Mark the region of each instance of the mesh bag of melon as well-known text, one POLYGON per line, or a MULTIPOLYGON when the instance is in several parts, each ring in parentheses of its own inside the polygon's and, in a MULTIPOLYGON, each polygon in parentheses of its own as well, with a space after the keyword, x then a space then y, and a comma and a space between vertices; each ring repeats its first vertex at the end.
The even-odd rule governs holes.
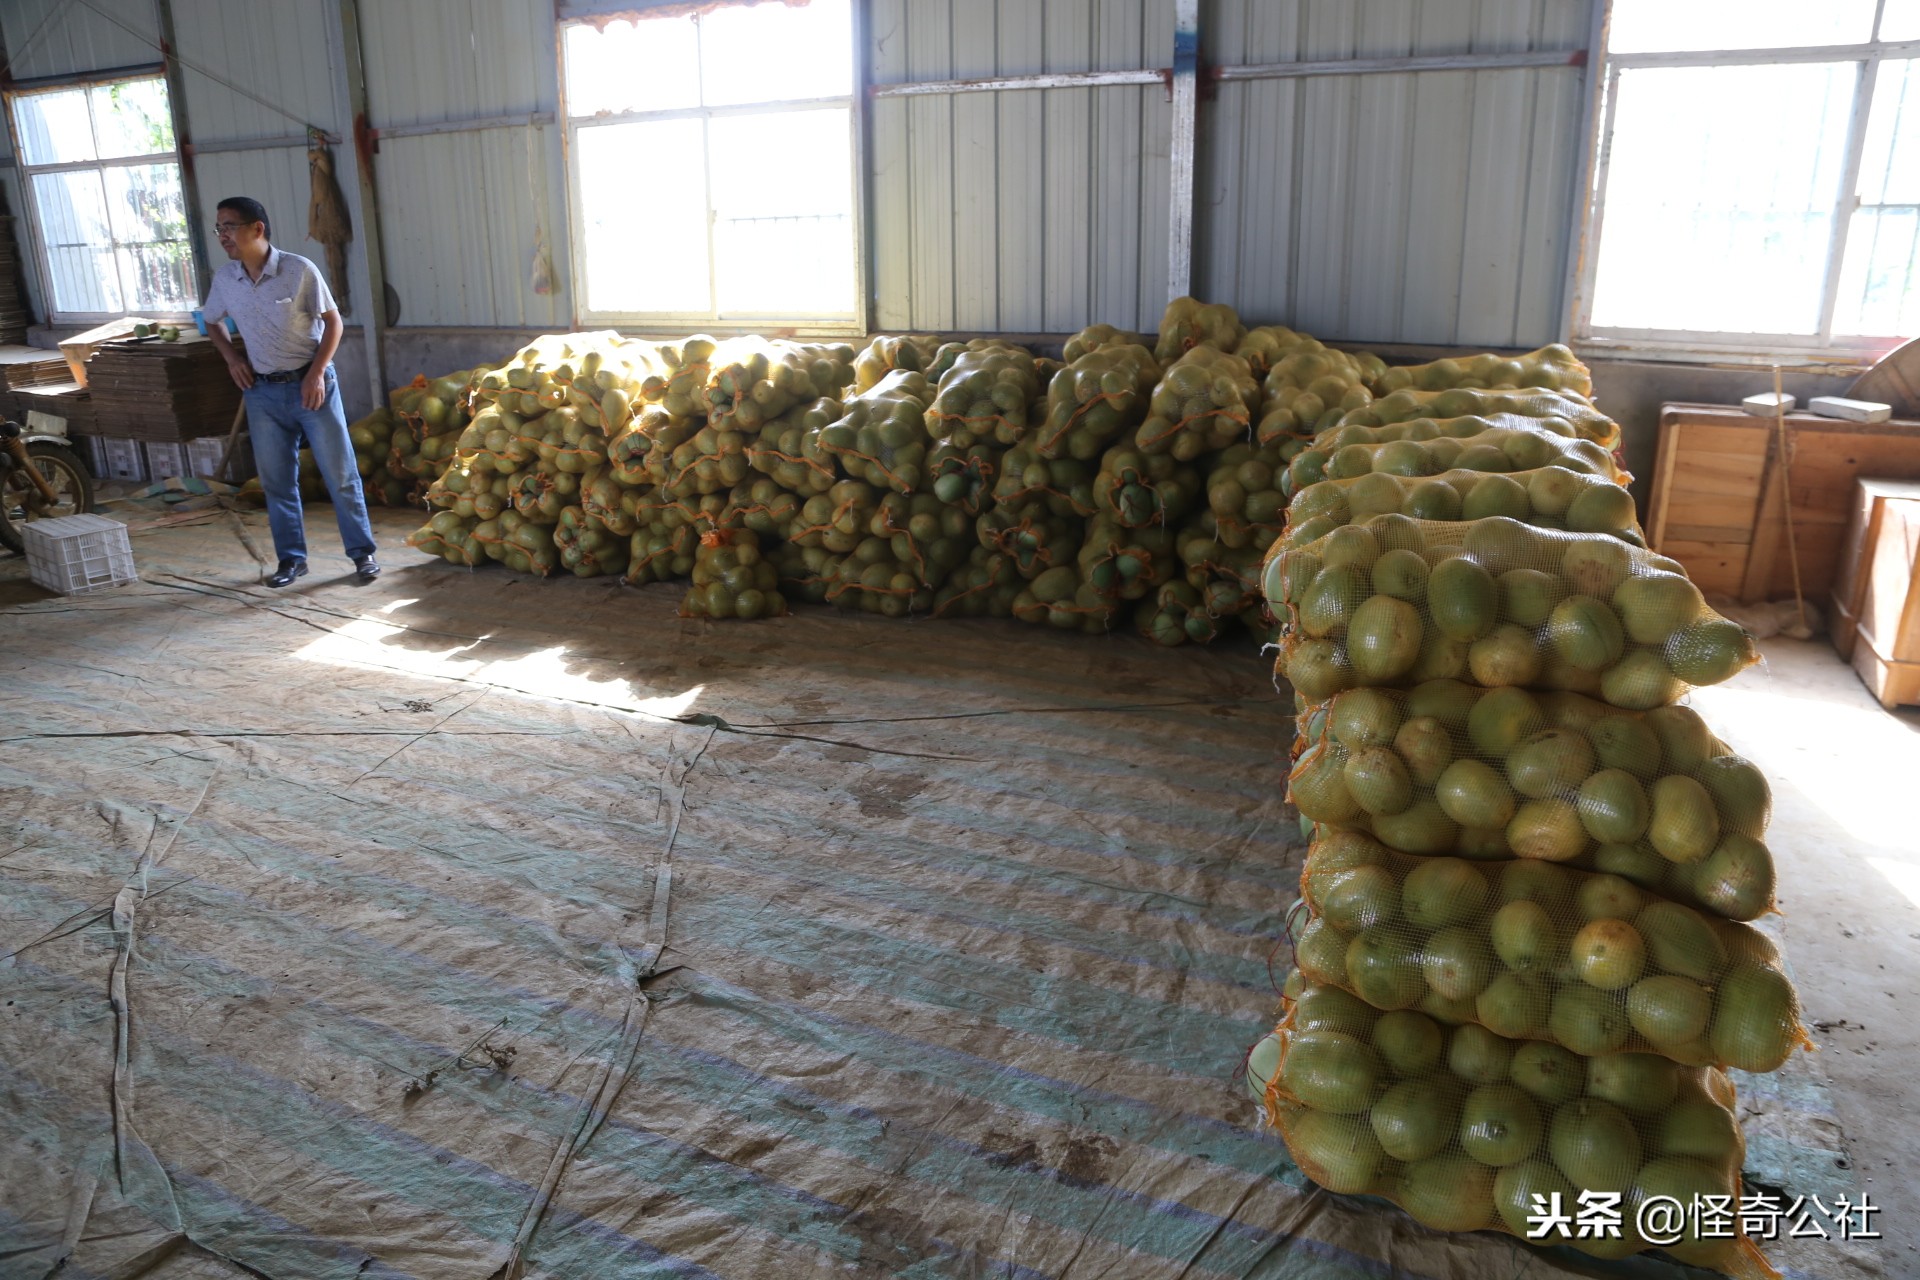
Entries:
POLYGON ((463 516, 451 510, 443 510, 432 516, 425 525, 407 536, 407 544, 428 554, 439 556, 452 564, 468 566, 478 565, 488 558, 485 545, 473 539, 474 528, 481 523, 475 516, 463 516))
POLYGON ((895 369, 923 370, 940 344, 937 338, 927 335, 910 335, 897 337, 876 337, 856 355, 852 363, 851 394, 857 394, 869 390, 895 369))
POLYGON ((1063 346, 1063 363, 1071 365, 1083 356, 1106 347, 1132 345, 1146 348, 1148 340, 1138 333, 1119 329, 1109 324, 1097 323, 1088 326, 1071 336, 1063 346))
POLYGON ((935 443, 950 443, 961 449, 983 443, 1007 446, 1019 442, 1027 433, 1030 405, 1042 390, 1033 355, 1025 350, 1006 346, 991 346, 976 350, 961 350, 938 380, 937 389, 922 398, 927 410, 923 433, 935 443))
POLYGON ((1371 382, 1383 368, 1377 358, 1366 354, 1352 355, 1315 346, 1284 354, 1265 374, 1256 435, 1262 442, 1307 437, 1342 420, 1345 414, 1363 409, 1372 402, 1371 382))
POLYGON ((853 378, 851 347, 808 346, 747 336, 722 342, 711 356, 705 395, 712 423, 754 433, 796 404, 839 393, 853 378))
POLYGON ((1500 414, 1559 419, 1573 429, 1573 434, 1611 449, 1619 444, 1620 426, 1576 392, 1539 389, 1501 390, 1459 388, 1442 391, 1424 391, 1402 388, 1343 415, 1334 426, 1384 427, 1423 418, 1442 420, 1465 416, 1489 416, 1500 414))
POLYGON ((1074 458, 1044 458, 1030 445, 1018 445, 1007 450, 998 458, 998 473, 992 488, 992 506, 1024 508, 1038 504, 1055 517, 1083 520, 1099 508, 1094 496, 1094 486, 1098 478, 1092 465, 1074 458))
POLYGON ((496 519, 484 520, 473 526, 471 539, 481 546, 486 556, 518 572, 550 576, 558 571, 560 564, 552 527, 526 521, 514 511, 505 510, 496 519))
POLYGON ((1182 296, 1169 302, 1163 313, 1153 353, 1162 366, 1170 365, 1191 349, 1203 345, 1225 352, 1233 351, 1247 332, 1235 311, 1225 304, 1204 304, 1189 296, 1182 296))
POLYGON ((800 513, 802 500, 769 477, 755 474, 735 487, 727 496, 726 517, 721 523, 723 527, 743 527, 769 538, 786 539, 800 513))
POLYGON ((1196 464, 1184 463, 1167 453, 1153 453, 1138 446, 1137 437, 1140 428, 1130 432, 1104 454, 1091 489, 1096 509, 1112 515, 1118 522, 1131 528, 1154 524, 1176 527, 1200 500, 1204 474, 1196 464))
POLYGON ((1042 500, 1030 499, 1017 503, 999 503, 984 512, 975 522, 977 543, 988 551, 1004 555, 1020 578, 1030 581, 1050 569, 1075 564, 1089 524, 1082 516, 1057 514, 1042 500))
POLYGON ((1250 438, 1250 423, 1260 398, 1259 386, 1243 358, 1206 346, 1195 347, 1166 368, 1149 401, 1148 415, 1129 437, 1141 451, 1150 454, 1167 454, 1182 462, 1192 462, 1209 453, 1250 438))
POLYGON ((1625 485, 1631 478, 1603 446, 1560 433, 1560 421, 1499 414, 1492 417, 1470 416, 1446 420, 1418 419, 1381 428, 1339 427, 1321 442, 1296 454, 1289 464, 1286 490, 1290 495, 1322 479, 1344 479, 1381 471, 1408 477, 1434 476, 1454 468, 1485 472, 1514 472, 1554 465, 1625 485), (1390 440, 1353 439, 1388 432, 1406 432, 1406 438, 1390 440))
POLYGON ((930 615, 937 618, 987 617, 1011 618, 1013 603, 1026 584, 1006 555, 990 548, 975 545, 964 563, 956 569, 944 587, 936 592, 930 615))
POLYGON ((1122 617, 1124 604, 1104 593, 1090 580, 1077 563, 1068 563, 1048 570, 1034 577, 1016 597, 1012 605, 1012 616, 1024 622, 1047 625, 1056 629, 1096 634, 1112 629, 1122 617))
POLYGON ((1634 546, 1645 546, 1633 499, 1626 489, 1610 481, 1557 466, 1507 473, 1456 469, 1429 477, 1405 477, 1379 471, 1344 480, 1323 480, 1299 490, 1287 504, 1283 520, 1289 531, 1303 530, 1298 540, 1309 540, 1333 527, 1364 522, 1381 515, 1403 515, 1416 519, 1456 522, 1499 516, 1542 527, 1582 533, 1607 533, 1634 546))
POLYGON ((719 344, 714 338, 704 334, 692 336, 678 343, 651 345, 644 348, 645 372, 639 387, 639 397, 647 403, 659 406, 671 419, 683 419, 706 414, 709 406, 705 391, 710 377, 712 356, 719 344))
POLYGON ((846 413, 838 420, 821 428, 811 442, 803 445, 803 456, 835 459, 846 474, 880 488, 909 494, 922 487, 929 445, 924 420, 933 389, 919 372, 895 370, 872 389, 845 401, 846 413))
POLYGON ((962 508, 942 502, 930 492, 910 495, 888 493, 883 496, 869 523, 868 534, 887 543, 892 561, 907 568, 916 577, 918 586, 938 590, 978 545, 976 523, 962 508))
POLYGON ((734 618, 746 620, 784 615, 787 611, 785 598, 779 594, 776 568, 761 555, 757 535, 745 529, 721 529, 702 534, 691 572, 692 582, 679 611, 682 617, 734 618))
POLYGON ((1615 876, 1727 919, 1752 920, 1774 909, 1775 863, 1763 840, 1770 813, 1771 789, 1760 770, 1714 737, 1693 709, 1678 705, 1631 713, 1570 692, 1533 694, 1516 688, 1486 690, 1440 679, 1406 692, 1352 689, 1297 716, 1300 734, 1289 797, 1308 820, 1365 831, 1399 853, 1490 859, 1518 856, 1569 864, 1615 876))
POLYGON ((1349 353, 1332 350, 1315 338, 1283 326, 1260 326, 1248 330, 1233 349, 1234 353, 1247 360, 1256 378, 1265 380, 1274 368, 1291 358, 1321 358, 1294 364, 1291 372, 1283 373, 1280 384, 1302 386, 1330 372, 1341 372, 1348 381, 1364 384, 1383 373, 1386 367, 1378 357, 1366 352, 1349 353))
POLYGON ((820 572, 825 584, 823 598, 826 602, 895 618, 931 610, 936 590, 922 581, 920 565, 895 558, 890 539, 870 537, 863 539, 850 553, 827 561, 820 572))
POLYGON ((1088 462, 1095 460, 1121 435, 1144 420, 1153 390, 1161 375, 1160 365, 1143 345, 1114 343, 1096 348, 1078 357, 1051 379, 1047 387, 1045 418, 1033 435, 1032 446, 1042 458, 1070 458, 1088 462))
MULTIPOLYGON (((1612 439, 1593 439, 1582 432, 1578 424, 1558 415, 1535 415, 1511 412, 1469 413, 1452 417, 1414 417, 1381 425, 1336 424, 1316 433, 1311 447, 1329 455, 1351 444, 1369 445, 1402 442, 1418 443, 1442 438, 1482 443, 1472 439, 1493 428, 1519 429, 1548 434, 1564 440, 1580 440, 1596 448, 1577 451, 1583 458, 1594 459, 1604 453, 1611 458, 1618 443, 1616 428, 1612 439)), ((1488 458, 1486 463, 1473 469, 1502 469, 1497 459, 1488 458)), ((1451 451, 1451 446, 1441 446, 1442 455, 1451 451)), ((1538 446, 1512 446, 1532 449, 1538 454, 1538 446)))
POLYGON ((657 519, 640 525, 631 536, 628 567, 624 577, 626 582, 634 585, 685 578, 691 573, 698 545, 698 534, 691 524, 682 522, 670 525, 657 519))
POLYGON ((1335 986, 1306 983, 1288 998, 1280 1026, 1249 1053, 1244 1082, 1307 1177, 1335 1193, 1382 1195, 1429 1228, 1442 1231, 1498 1230, 1528 1239, 1556 1192, 1567 1219, 1579 1214, 1581 1191, 1619 1195, 1621 1237, 1577 1237, 1574 1224, 1534 1240, 1541 1245, 1564 1244, 1601 1258, 1619 1258, 1661 1246, 1677 1259, 1745 1280, 1778 1280, 1756 1243, 1738 1232, 1744 1146, 1732 1083, 1723 1072, 1632 1052, 1582 1058, 1548 1042, 1505 1039, 1471 1023, 1450 1028, 1414 1010, 1379 1013, 1335 986), (1695 1213, 1695 1197, 1712 1197, 1725 1231, 1695 1213), (1670 1214, 1660 1198, 1675 1200, 1680 1213, 1670 1214))
POLYGON ((627 568, 631 547, 631 535, 618 536, 576 504, 563 509, 552 534, 562 568, 582 578, 623 574, 627 568))
POLYGON ((1262 574, 1268 602, 1285 602, 1290 627, 1282 651, 1286 678, 1311 701, 1322 701, 1350 687, 1408 687, 1435 679, 1469 679, 1485 687, 1517 686, 1593 694, 1613 706, 1644 711, 1676 701, 1690 685, 1719 684, 1759 659, 1753 639, 1742 627, 1712 611, 1677 564, 1609 536, 1540 529, 1501 517, 1452 524, 1381 515, 1364 526, 1346 525, 1303 547, 1275 543, 1262 574))
POLYGON ((1321 826, 1302 874, 1302 892, 1312 916, 1294 939, 1296 963, 1309 979, 1343 987, 1380 1010, 1417 1008, 1450 1022, 1475 1022, 1505 1036, 1551 1040, 1583 1056, 1627 1051, 1657 1053, 1682 1063, 1772 1072, 1804 1039, 1795 995, 1771 942, 1750 925, 1724 921, 1640 889, 1623 878, 1526 858, 1496 863, 1396 854, 1358 831, 1321 826))
POLYGON ((1141 604, 1134 617, 1135 626, 1141 635, 1168 648, 1188 643, 1211 643, 1230 619, 1232 614, 1216 614, 1209 607, 1204 593, 1185 579, 1178 578, 1162 584, 1141 604))
POLYGON ((1456 388, 1480 389, 1541 388, 1554 391, 1572 391, 1589 400, 1593 399, 1590 371, 1567 346, 1555 343, 1523 355, 1511 357, 1485 354, 1462 358, 1444 358, 1426 364, 1388 367, 1376 382, 1376 392, 1383 395, 1405 388, 1435 391, 1456 388))
MULTIPOLYGON (((978 444, 962 449, 949 443, 936 444, 927 456, 926 469, 933 494, 942 502, 955 507, 970 516, 977 516, 994 502, 993 494, 1006 452, 996 446, 978 444)), ((1087 482, 1087 498, 1091 499, 1090 478, 1087 482)))
POLYGON ((833 458, 818 449, 817 440, 821 430, 847 416, 843 402, 830 396, 795 405, 763 426, 756 437, 747 444, 746 455, 749 466, 779 484, 782 488, 802 497, 825 492, 842 477, 833 458))

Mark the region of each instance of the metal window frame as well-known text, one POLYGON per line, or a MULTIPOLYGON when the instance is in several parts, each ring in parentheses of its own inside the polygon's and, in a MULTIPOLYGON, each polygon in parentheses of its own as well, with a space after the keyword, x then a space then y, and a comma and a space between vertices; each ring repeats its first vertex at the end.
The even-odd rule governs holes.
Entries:
MULTIPOLYGON (((49 325, 95 325, 135 314, 135 310, 84 311, 60 310, 57 305, 49 246, 34 178, 42 174, 93 172, 104 174, 106 169, 171 164, 179 178, 183 206, 187 200, 186 175, 180 150, 173 88, 163 68, 136 68, 137 74, 109 73, 16 84, 0 95, 0 109, 4 109, 22 195, 29 216, 25 220, 49 325), (89 123, 96 151, 98 140, 91 90, 96 87, 135 83, 145 80, 156 80, 167 94, 169 121, 175 125, 172 149, 134 156, 40 164, 29 163, 17 123, 16 104, 25 98, 80 88, 88 89, 89 123)), ((181 241, 122 242, 111 238, 106 246, 109 251, 146 244, 184 243, 197 278, 199 259, 190 226, 181 241)), ((141 310, 137 313, 160 319, 187 321, 192 307, 175 310, 141 310)), ((126 281, 119 281, 123 296, 127 294, 126 281)))
MULTIPOLYGON (((864 0, 849 0, 853 81, 846 95, 576 116, 567 110, 566 28, 597 25, 589 20, 562 19, 558 24, 559 120, 562 124, 575 325, 686 332, 691 326, 724 334, 762 332, 773 328, 798 337, 846 338, 868 333, 870 287, 866 263, 865 184, 862 180, 866 162, 865 58, 861 49, 868 33, 864 0), (711 179, 712 162, 707 123, 716 118, 785 114, 832 109, 847 111, 849 132, 848 213, 853 273, 852 304, 847 312, 804 315, 781 313, 725 313, 718 306, 711 179), (710 308, 705 311, 601 311, 588 308, 584 198, 576 156, 580 131, 599 126, 695 119, 702 122, 703 178, 710 308)), ((644 11, 630 15, 636 22, 648 19, 644 11)), ((695 17, 697 38, 705 38, 695 17)))
POLYGON ((1858 196, 1859 177, 1878 69, 1882 61, 1920 58, 1920 40, 1882 41, 1878 38, 1886 0, 1879 0, 1867 43, 1754 49, 1604 54, 1602 101, 1593 133, 1594 177, 1589 194, 1583 249, 1572 308, 1573 339, 1591 351, 1669 359, 1685 356, 1735 363, 1765 363, 1779 357, 1850 362, 1878 356, 1901 335, 1847 335, 1837 341, 1832 329, 1854 212, 1863 207, 1858 196), (1856 66, 1856 77, 1824 271, 1817 332, 1810 334, 1731 333, 1671 328, 1596 327, 1591 319, 1605 218, 1609 167, 1622 71, 1656 68, 1705 68, 1815 63, 1856 66))

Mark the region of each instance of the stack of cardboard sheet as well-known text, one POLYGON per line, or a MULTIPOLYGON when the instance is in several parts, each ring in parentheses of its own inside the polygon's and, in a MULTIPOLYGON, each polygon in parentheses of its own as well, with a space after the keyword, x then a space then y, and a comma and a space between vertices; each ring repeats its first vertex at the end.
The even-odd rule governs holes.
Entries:
POLYGON ((242 394, 232 381, 222 357, 208 340, 188 330, 173 342, 151 339, 114 339, 102 345, 86 364, 97 432, 102 434, 148 441, 182 441, 228 433, 242 394))

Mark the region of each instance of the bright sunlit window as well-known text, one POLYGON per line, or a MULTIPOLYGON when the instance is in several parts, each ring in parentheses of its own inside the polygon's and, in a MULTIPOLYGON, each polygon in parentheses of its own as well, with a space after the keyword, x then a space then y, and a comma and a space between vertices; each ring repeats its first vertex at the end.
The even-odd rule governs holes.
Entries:
POLYGON ((165 81, 153 78, 14 94, 11 98, 33 227, 54 320, 112 317, 132 313, 185 312, 194 306, 195 282, 179 165, 165 81))
POLYGON ((850 0, 813 0, 805 5, 739 4, 688 16, 568 24, 562 34, 577 296, 582 316, 601 321, 778 322, 848 327, 857 323, 856 182, 853 160, 853 45, 850 0))
POLYGON ((1777 351, 1800 349, 1869 352, 1920 332, 1920 0, 1687 0, 1614 0, 1581 332, 1589 340, 1777 351))

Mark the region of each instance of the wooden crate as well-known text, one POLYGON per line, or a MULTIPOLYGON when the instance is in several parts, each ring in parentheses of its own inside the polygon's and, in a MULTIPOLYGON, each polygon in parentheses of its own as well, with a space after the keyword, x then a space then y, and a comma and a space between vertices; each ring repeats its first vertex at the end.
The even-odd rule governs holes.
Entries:
POLYGON ((1830 598, 1829 633, 1837 652, 1844 659, 1851 659, 1857 638, 1862 595, 1866 589, 1872 557, 1867 552, 1877 542, 1886 499, 1920 500, 1920 482, 1865 478, 1857 480, 1836 585, 1830 598))
POLYGON ((1920 494, 1902 496, 1889 494, 1880 498, 1869 536, 1861 549, 1856 637, 1851 664, 1884 707, 1920 704, 1920 494))
MULTIPOLYGON (((1787 525, 1778 470, 1778 437, 1774 419, 1752 416, 1735 407, 1670 403, 1662 407, 1658 447, 1645 526, 1651 547, 1683 564, 1700 589, 1751 602, 1790 597, 1794 585, 1786 542, 1787 525)), ((1818 601, 1831 597, 1841 570, 1855 481, 1863 476, 1920 480, 1920 422, 1898 420, 1868 425, 1798 413, 1786 416, 1792 517, 1804 597, 1818 601)))

